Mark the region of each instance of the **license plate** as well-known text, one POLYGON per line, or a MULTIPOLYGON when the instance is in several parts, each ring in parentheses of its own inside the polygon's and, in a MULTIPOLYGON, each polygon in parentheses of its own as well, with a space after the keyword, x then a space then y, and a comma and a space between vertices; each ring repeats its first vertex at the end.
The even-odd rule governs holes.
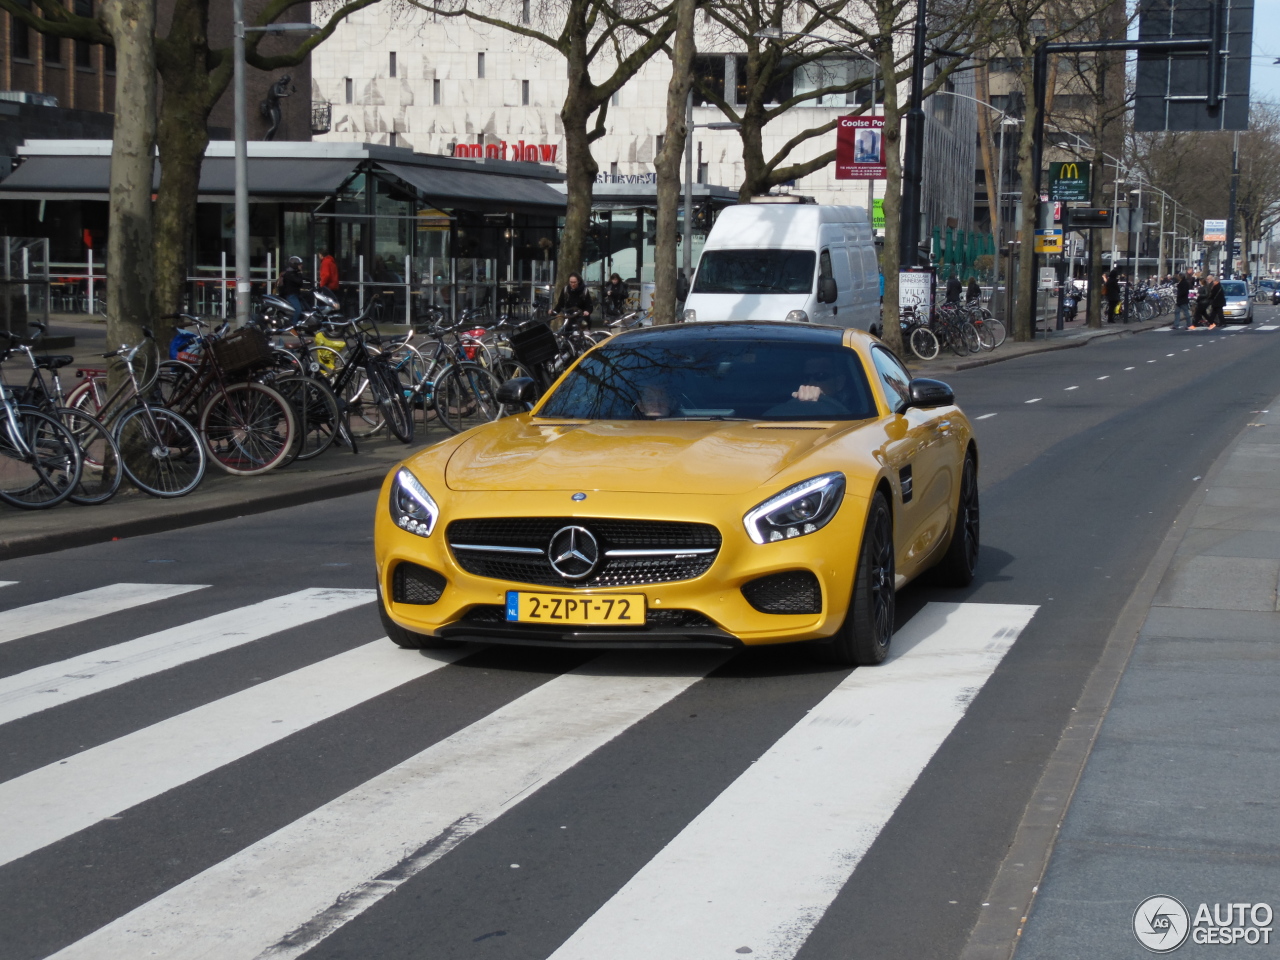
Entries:
POLYGON ((645 624, 646 609, 645 597, 635 595, 569 595, 508 591, 506 597, 506 620, 512 622, 601 625, 610 626, 640 626, 645 624))

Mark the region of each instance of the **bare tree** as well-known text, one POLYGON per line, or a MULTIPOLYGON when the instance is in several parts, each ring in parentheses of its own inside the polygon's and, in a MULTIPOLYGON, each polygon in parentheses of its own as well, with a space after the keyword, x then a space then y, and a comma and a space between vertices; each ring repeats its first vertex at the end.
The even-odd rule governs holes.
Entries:
MULTIPOLYGON (((698 0, 677 0, 677 24, 671 50, 672 74, 668 85, 666 129, 662 148, 655 159, 657 212, 654 261, 655 275, 654 302, 654 323, 674 323, 677 295, 676 241, 677 229, 677 213, 681 180, 680 165, 687 137, 692 133, 687 129, 686 106, 692 81, 692 64, 695 50, 694 23, 698 0)), ((692 212, 686 209, 685 217, 692 216, 692 212)))
POLYGON ((563 286, 569 273, 581 269, 585 242, 590 223, 593 185, 598 168, 590 145, 605 135, 610 98, 650 59, 661 50, 676 30, 676 0, 660 5, 644 0, 550 0, 538 18, 558 33, 522 21, 522 3, 511 0, 479 0, 474 10, 467 0, 439 5, 420 0, 403 0, 407 4, 445 17, 464 17, 544 44, 564 57, 569 82, 560 114, 564 129, 567 200, 565 222, 561 235, 556 286, 563 286), (592 80, 592 68, 610 72, 599 82, 592 80))

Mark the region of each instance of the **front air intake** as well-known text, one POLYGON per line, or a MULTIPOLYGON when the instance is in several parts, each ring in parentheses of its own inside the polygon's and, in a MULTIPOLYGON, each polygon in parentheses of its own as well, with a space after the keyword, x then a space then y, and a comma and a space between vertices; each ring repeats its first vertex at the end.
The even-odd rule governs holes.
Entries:
POLYGON ((402 604, 427 605, 434 604, 440 599, 447 582, 441 574, 422 566, 408 562, 401 562, 394 569, 392 581, 392 593, 394 602, 402 604))
POLYGON ((816 614, 822 611, 821 589, 817 577, 809 571, 797 570, 770 575, 748 582, 741 587, 741 591, 752 607, 761 612, 772 614, 816 614))

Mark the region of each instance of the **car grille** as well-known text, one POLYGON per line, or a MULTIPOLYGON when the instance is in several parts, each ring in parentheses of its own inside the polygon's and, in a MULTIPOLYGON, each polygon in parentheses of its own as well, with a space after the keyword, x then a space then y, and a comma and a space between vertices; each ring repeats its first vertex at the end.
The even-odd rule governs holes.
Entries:
POLYGON ((812 614, 821 612, 821 589, 816 577, 812 572, 796 570, 767 576, 749 582, 740 587, 743 595, 755 610, 772 614, 812 614))
POLYGON ((446 584, 446 579, 437 572, 410 562, 401 562, 395 567, 392 578, 393 598, 394 602, 404 604, 428 605, 436 603, 440 599, 446 584))
MULTIPOLYGON (((679 609, 649 609, 646 613, 646 628, 668 629, 673 628, 711 628, 716 625, 708 618, 698 611, 679 609)), ((513 629, 526 625, 507 622, 505 607, 498 605, 478 605, 471 608, 462 618, 463 622, 495 624, 508 623, 513 629)))
POLYGON ((713 563, 722 541, 718 530, 710 524, 684 522, 560 517, 496 518, 457 520, 450 523, 445 536, 459 565, 470 574, 494 579, 548 586, 582 588, 634 586, 692 579, 705 573, 713 563), (603 554, 596 570, 584 580, 565 579, 553 568, 545 553, 552 536, 565 526, 583 526, 594 535, 603 554), (610 550, 647 550, 670 551, 670 555, 642 556, 608 556, 610 550), (531 551, 538 553, 502 552, 502 548, 531 551), (704 552, 682 554, 683 550, 704 552))

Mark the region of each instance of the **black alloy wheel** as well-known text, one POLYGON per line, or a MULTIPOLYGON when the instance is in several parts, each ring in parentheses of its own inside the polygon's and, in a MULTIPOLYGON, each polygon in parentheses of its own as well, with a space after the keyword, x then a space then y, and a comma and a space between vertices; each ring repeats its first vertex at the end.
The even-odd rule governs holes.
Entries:
POLYGON ((956 587, 966 587, 971 583, 975 575, 980 549, 980 512, 976 460, 971 450, 966 455, 962 471, 960 492, 951 540, 946 553, 936 568, 936 578, 941 585, 956 587))
POLYGON ((813 644, 813 653, 823 662, 844 666, 879 665, 887 658, 894 628, 896 603, 896 573, 892 518, 889 503, 882 492, 876 492, 869 510, 857 565, 850 606, 841 629, 832 638, 813 644))

